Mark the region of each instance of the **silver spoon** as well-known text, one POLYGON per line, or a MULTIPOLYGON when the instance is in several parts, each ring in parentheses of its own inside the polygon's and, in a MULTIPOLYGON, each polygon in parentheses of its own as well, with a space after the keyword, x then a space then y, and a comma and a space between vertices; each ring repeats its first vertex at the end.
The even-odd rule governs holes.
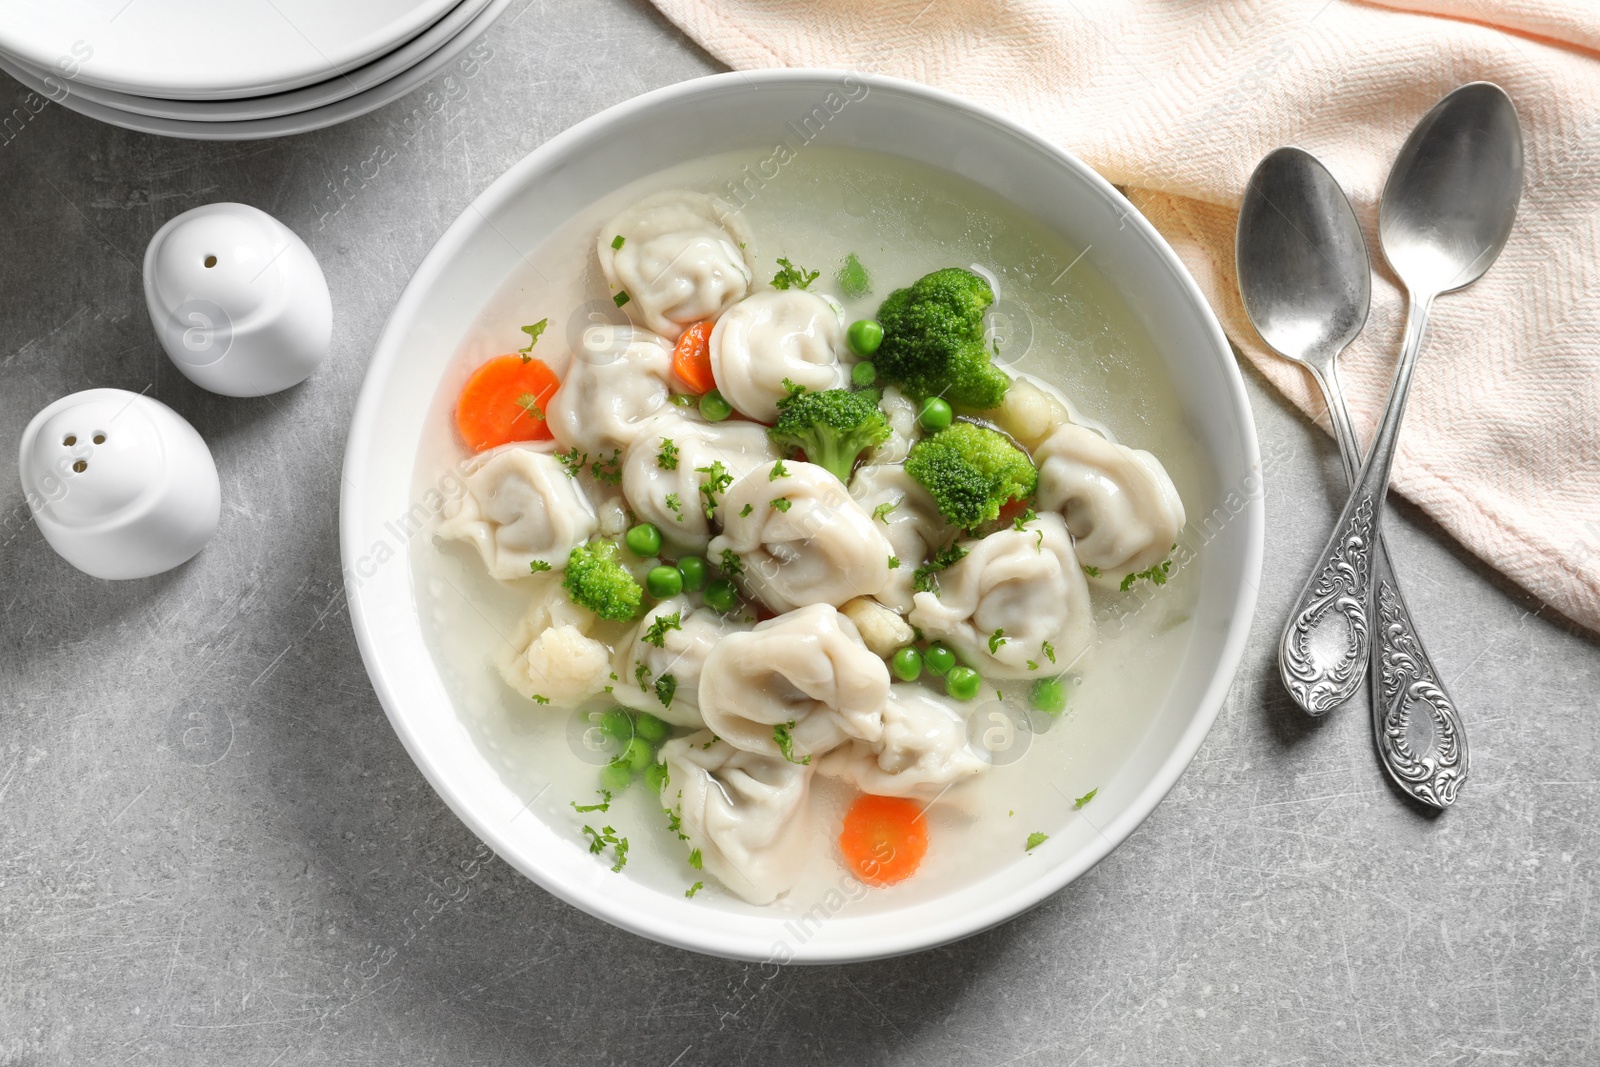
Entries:
MULTIPOLYGON (((1277 148, 1262 160, 1251 177, 1240 212, 1236 242, 1236 266, 1246 313, 1269 348, 1306 368, 1320 387, 1335 432, 1348 482, 1355 484, 1362 456, 1337 375, 1337 356, 1361 332, 1369 310, 1371 283, 1368 253, 1356 216, 1340 186, 1319 161, 1299 148, 1277 148)), ((1371 661, 1370 673, 1375 701, 1382 684, 1380 664, 1409 656, 1416 662, 1415 674, 1434 685, 1437 729, 1420 745, 1402 730, 1407 745, 1399 745, 1382 729, 1383 716, 1373 715, 1377 747, 1385 769, 1406 794, 1437 808, 1450 804, 1467 772, 1468 751, 1460 720, 1412 624, 1380 534, 1373 558, 1374 573, 1394 591, 1394 624, 1380 626, 1377 636, 1380 652, 1371 661)))
MULTIPOLYGON (((1464 287, 1479 278, 1495 260, 1509 236, 1520 195, 1523 165, 1522 143, 1515 109, 1501 88, 1482 82, 1465 85, 1446 96, 1425 116, 1405 142, 1388 179, 1381 202, 1379 232, 1385 257, 1408 289, 1409 309, 1402 349, 1386 410, 1348 501, 1291 614, 1280 645, 1280 676, 1300 705, 1319 715, 1349 698, 1359 684, 1371 650, 1370 618, 1391 626, 1396 604, 1392 582, 1376 582, 1371 558, 1407 396, 1432 303, 1440 294, 1464 287)), ((1410 746, 1405 734, 1421 725, 1415 717, 1419 709, 1437 722, 1431 687, 1421 685, 1414 657, 1383 664, 1380 712, 1400 733, 1391 740, 1398 747, 1410 746)))

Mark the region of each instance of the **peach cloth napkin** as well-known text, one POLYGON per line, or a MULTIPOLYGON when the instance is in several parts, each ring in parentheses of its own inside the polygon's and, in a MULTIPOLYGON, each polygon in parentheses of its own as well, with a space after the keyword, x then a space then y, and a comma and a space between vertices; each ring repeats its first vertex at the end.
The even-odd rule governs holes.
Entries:
POLYGON ((1508 91, 1521 115, 1528 165, 1522 202, 1510 244, 1484 279, 1437 302, 1409 403, 1393 484, 1480 557, 1583 626, 1600 631, 1600 0, 1390 0, 1386 7, 1340 0, 1010 0, 653 0, 664 13, 715 56, 735 68, 795 66, 845 68, 912 79, 956 92, 1009 114, 1084 159, 1126 192, 1176 249, 1214 306, 1227 333, 1262 374, 1326 428, 1324 406, 1305 373, 1266 350, 1241 308, 1231 256, 1236 214, 1251 169, 1273 147, 1294 143, 1316 154, 1343 184, 1363 221, 1376 268, 1371 319, 1340 365, 1358 427, 1369 441, 1390 383, 1404 323, 1404 298, 1377 250, 1377 201, 1395 153, 1416 121, 1448 90, 1471 80, 1493 80, 1508 91))

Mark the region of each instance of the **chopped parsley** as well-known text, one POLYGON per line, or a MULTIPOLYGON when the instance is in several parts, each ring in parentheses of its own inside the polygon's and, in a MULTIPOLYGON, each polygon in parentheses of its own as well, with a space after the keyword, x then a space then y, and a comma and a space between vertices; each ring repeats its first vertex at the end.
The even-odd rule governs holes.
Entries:
POLYGON ((1082 809, 1087 804, 1094 799, 1098 792, 1098 786, 1074 801, 1074 810, 1082 809))
POLYGON ((724 548, 719 557, 720 568, 729 578, 737 577, 743 574, 744 568, 743 562, 733 550, 724 548))
POLYGON ((548 324, 548 317, 534 324, 521 326, 520 330, 529 336, 530 340, 526 346, 517 351, 524 357, 523 363, 529 362, 531 358, 529 354, 548 324))
POLYGON ((871 281, 868 273, 855 252, 850 252, 835 277, 844 296, 852 300, 857 299, 871 292, 871 281))
POLYGON ((620 484, 622 477, 622 467, 620 455, 620 450, 614 450, 610 457, 597 457, 590 468, 590 473, 597 481, 614 486, 620 484))
POLYGON ((603 797, 601 801, 593 804, 580 806, 574 801, 570 802, 574 810, 579 813, 588 813, 596 811, 607 812, 613 795, 609 790, 600 789, 596 792, 603 797))
POLYGON ((703 859, 701 850, 698 848, 692 850, 688 857, 688 863, 690 867, 696 870, 703 870, 703 859))
POLYGON ((668 438, 661 438, 661 445, 657 457, 657 462, 660 469, 670 471, 677 469, 679 450, 673 441, 668 438))
POLYGON ((753 512, 753 505, 747 502, 738 514, 742 517, 747 517, 753 512))
POLYGON ((707 467, 695 468, 696 473, 706 474, 707 478, 699 489, 705 497, 704 515, 708 520, 714 518, 714 510, 717 503, 716 494, 724 492, 734 479, 719 459, 707 467))
POLYGON ((1035 661, 1030 659, 1026 661, 1026 666, 1029 671, 1037 671, 1039 664, 1035 661))
POLYGON ((636 665, 634 673, 635 679, 641 691, 644 692, 648 691, 648 681, 651 674, 653 673, 646 663, 641 662, 636 665))
POLYGON ((780 269, 771 282, 773 288, 779 290, 788 290, 792 288, 807 289, 820 275, 820 271, 807 271, 794 265, 789 259, 780 257, 777 261, 780 269))
POLYGON ((988 647, 991 655, 995 654, 999 648, 1007 643, 1007 639, 1004 637, 1005 632, 1003 628, 998 628, 988 637, 988 647))
POLYGON ((1095 566, 1085 564, 1081 566, 1083 570, 1090 578, 1099 578, 1102 572, 1095 566))
POLYGON ((1056 656, 1055 651, 1052 645, 1048 640, 1041 643, 1041 649, 1051 664, 1056 664, 1056 656))
POLYGON ((613 827, 607 825, 597 832, 592 826, 584 825, 581 831, 590 837, 589 853, 598 855, 608 846, 612 847, 615 863, 610 870, 620 873, 626 863, 629 845, 627 837, 618 837, 613 827))
POLYGON ((569 451, 557 451, 555 455, 565 469, 568 476, 575 478, 581 473, 588 460, 588 454, 580 451, 577 446, 573 446, 569 451))
POLYGON ((677 681, 674 675, 669 673, 664 673, 655 681, 654 688, 657 698, 664 708, 670 708, 677 686, 677 681))
POLYGON ((769 506, 781 513, 787 513, 792 505, 792 503, 789 499, 780 497, 769 500, 769 506))
POLYGON ((892 570, 900 568, 900 561, 898 557, 890 555, 887 562, 888 569, 892 570))
POLYGON ((696 881, 685 893, 686 898, 693 898, 698 891, 704 888, 704 881, 696 881))
POLYGON ((625 290, 617 292, 613 297, 614 305, 620 308, 627 304, 631 298, 627 292, 625 290))
POLYGON ((928 563, 917 568, 914 573, 913 586, 914 590, 920 592, 935 592, 937 587, 935 575, 965 557, 969 551, 959 545, 952 545, 938 551, 928 563))
POLYGON ((778 459, 774 464, 769 473, 769 481, 774 481, 782 477, 786 477, 788 473, 782 459, 778 459))
POLYGON ((683 522, 682 506, 681 499, 677 493, 666 493, 663 499, 663 502, 667 509, 675 513, 679 522, 683 522))
POLYGON ((642 640, 658 648, 663 648, 666 635, 670 630, 681 630, 681 611, 668 615, 658 615, 652 622, 650 626, 642 636, 642 640))
POLYGON ((545 421, 545 414, 535 395, 530 393, 524 393, 516 397, 515 404, 535 420, 540 421, 545 421))
POLYGON ((888 523, 887 516, 895 510, 899 505, 900 501, 881 503, 874 508, 872 514, 872 519, 888 523))
POLYGON ((1031 507, 1026 509, 1013 520, 1013 529, 1019 531, 1023 530, 1026 523, 1034 521, 1037 516, 1035 511, 1031 507))
POLYGON ((623 246, 625 242, 625 238, 619 234, 614 237, 610 245, 613 250, 620 250, 623 246))
POLYGON ((1049 839, 1049 835, 1041 832, 1035 832, 1030 834, 1027 840, 1025 851, 1031 852, 1031 851, 1044 843, 1049 839))
POLYGON ((536 559, 530 561, 530 572, 535 573, 548 572, 552 570, 552 565, 545 561, 536 559))
POLYGON ((1173 562, 1170 558, 1164 561, 1138 573, 1126 575, 1121 582, 1120 591, 1128 591, 1138 580, 1148 580, 1157 586, 1165 585, 1173 562))
POLYGON ((790 720, 785 723, 779 723, 773 727, 773 739, 785 759, 792 763, 800 765, 809 765, 811 761, 810 754, 798 759, 794 757, 793 748, 794 743, 791 731, 796 725, 795 720, 790 720))
POLYGON ((540 694, 534 694, 530 697, 536 704, 543 705, 549 705, 551 702, 550 698, 540 694))

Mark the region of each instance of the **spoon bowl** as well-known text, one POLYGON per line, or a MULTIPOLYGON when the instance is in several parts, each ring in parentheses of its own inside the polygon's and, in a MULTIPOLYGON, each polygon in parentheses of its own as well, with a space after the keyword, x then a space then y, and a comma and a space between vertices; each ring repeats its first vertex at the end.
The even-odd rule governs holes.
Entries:
POLYGON ((1386 182, 1380 206, 1379 235, 1384 256, 1412 294, 1440 294, 1462 288, 1479 278, 1496 259, 1511 234, 1523 182, 1524 154, 1517 111, 1505 91, 1489 82, 1468 83, 1444 97, 1417 125, 1404 144, 1386 182))
POLYGON ((1282 147, 1265 156, 1251 177, 1241 207, 1236 240, 1236 265, 1245 312, 1263 339, 1277 354, 1306 365, 1319 377, 1330 372, 1333 359, 1361 332, 1369 312, 1371 291, 1370 262, 1358 220, 1338 183, 1314 156, 1297 147, 1282 147))

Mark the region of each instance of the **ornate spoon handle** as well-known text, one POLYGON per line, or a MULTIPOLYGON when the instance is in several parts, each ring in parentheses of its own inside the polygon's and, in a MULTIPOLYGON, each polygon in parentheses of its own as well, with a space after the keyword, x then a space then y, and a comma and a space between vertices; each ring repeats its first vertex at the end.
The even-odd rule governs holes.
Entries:
POLYGON ((1375 581, 1377 642, 1369 678, 1374 737, 1382 763, 1394 782, 1415 800, 1440 809, 1451 804, 1470 769, 1470 754, 1461 718, 1414 627, 1380 537, 1375 563, 1375 581))
MULTIPOLYGON (((1375 741, 1380 759, 1393 781, 1407 794, 1422 803, 1442 809, 1452 803, 1469 769, 1469 749, 1459 713, 1435 670, 1403 598, 1384 538, 1379 534, 1373 558, 1376 605, 1374 646, 1368 673, 1375 741)), ((1334 363, 1330 360, 1325 370, 1313 370, 1326 401, 1348 481, 1354 482, 1361 462, 1360 445, 1349 416, 1334 363)))
POLYGON ((1369 661, 1372 637, 1370 615, 1373 587, 1372 556, 1377 540, 1383 502, 1406 401, 1432 300, 1412 294, 1403 346, 1388 402, 1371 450, 1353 482, 1351 494, 1291 614, 1280 643, 1280 676, 1287 690, 1307 713, 1317 717, 1351 698, 1369 661))

